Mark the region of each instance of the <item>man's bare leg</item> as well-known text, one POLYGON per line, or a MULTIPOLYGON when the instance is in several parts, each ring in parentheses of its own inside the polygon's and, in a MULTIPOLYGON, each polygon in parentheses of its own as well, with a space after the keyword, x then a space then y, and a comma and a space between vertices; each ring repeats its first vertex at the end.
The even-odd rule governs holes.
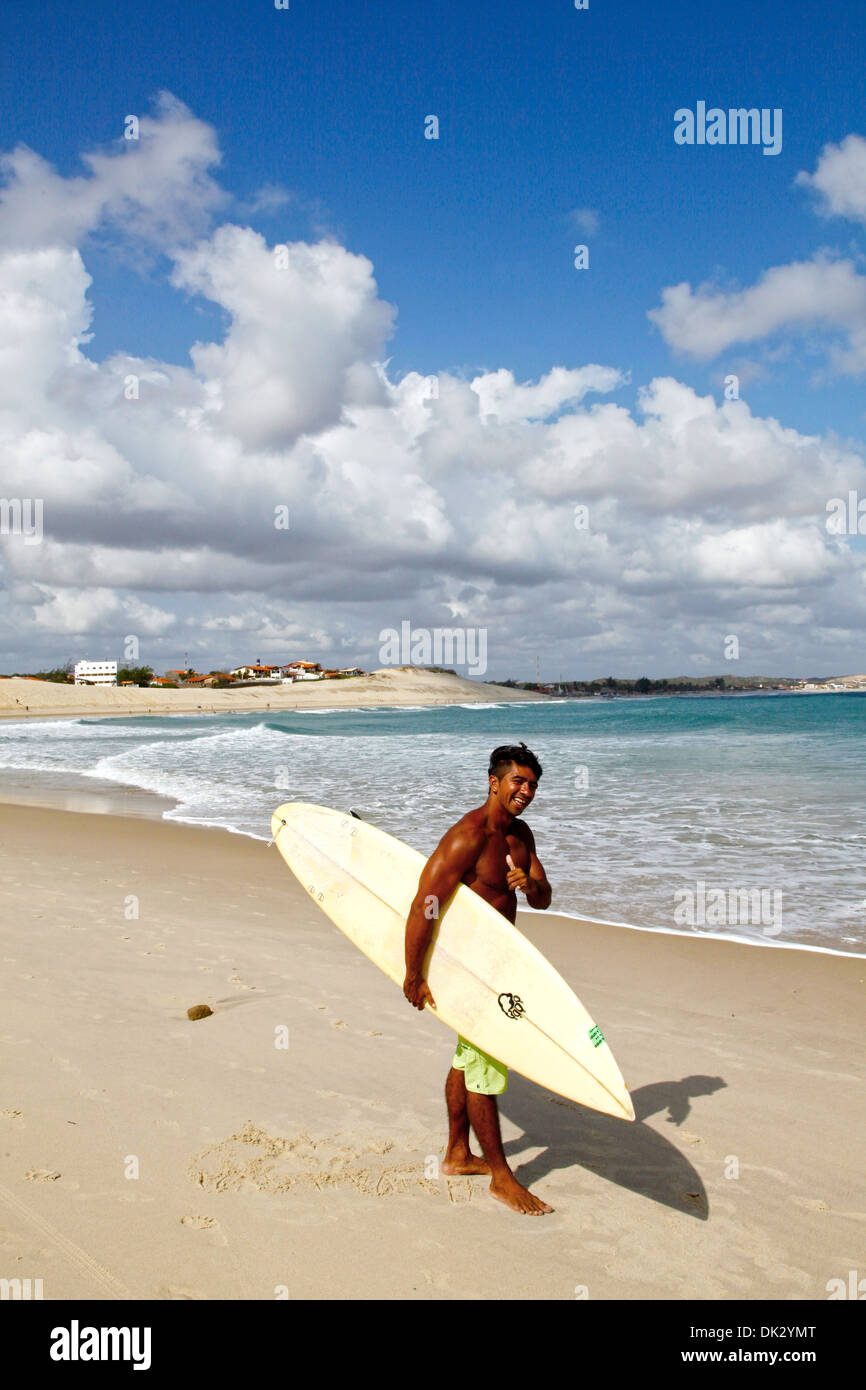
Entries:
POLYGON ((552 1212, 553 1208, 535 1196, 518 1182, 508 1165, 503 1150, 496 1097, 467 1091, 466 1096, 469 1121, 477 1136, 492 1175, 490 1193, 509 1207, 523 1214, 544 1214, 552 1212))
POLYGON ((445 1091, 449 1125, 448 1147, 442 1166, 442 1172, 447 1175, 468 1174, 489 1174, 491 1170, 484 1159, 471 1153, 470 1148, 469 1123, 467 1108, 467 1095, 464 1072, 452 1067, 447 1078, 445 1091))

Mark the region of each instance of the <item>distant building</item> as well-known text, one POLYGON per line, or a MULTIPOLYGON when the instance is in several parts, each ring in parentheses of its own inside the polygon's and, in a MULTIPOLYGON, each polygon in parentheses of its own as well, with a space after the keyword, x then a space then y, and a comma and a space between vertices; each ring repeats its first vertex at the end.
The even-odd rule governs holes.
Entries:
POLYGON ((74 670, 74 680, 76 685, 98 685, 117 686, 117 661, 91 662, 84 660, 76 663, 74 670))
POLYGON ((280 666, 260 665, 247 665, 233 669, 230 674, 237 680, 249 681, 256 680, 266 680, 270 681, 279 680, 281 676, 281 670, 280 666))
POLYGON ((315 663, 303 661, 297 661, 285 665, 279 668, 279 673, 283 681, 292 680, 313 680, 321 679, 323 674, 319 663, 315 663))

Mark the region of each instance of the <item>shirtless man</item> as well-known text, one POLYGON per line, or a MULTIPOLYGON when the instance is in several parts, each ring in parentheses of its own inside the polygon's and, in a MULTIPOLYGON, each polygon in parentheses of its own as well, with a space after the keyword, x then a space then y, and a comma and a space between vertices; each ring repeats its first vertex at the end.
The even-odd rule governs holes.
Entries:
MULTIPOLYGON (((533 908, 547 909, 551 901, 551 889, 536 853, 532 831, 517 819, 533 800, 542 768, 525 744, 497 747, 490 756, 488 800, 461 818, 444 836, 425 866, 406 923, 404 996, 417 1009, 436 1005, 422 972, 440 903, 445 904, 460 882, 468 885, 514 925, 519 889, 533 908)), ((445 1088, 450 1134, 442 1171, 447 1174, 491 1174, 490 1194, 522 1214, 544 1214, 554 1210, 518 1182, 504 1159, 496 1096, 506 1090, 508 1068, 460 1037, 445 1088), (484 1158, 471 1154, 469 1141, 470 1124, 478 1138, 484 1158)))

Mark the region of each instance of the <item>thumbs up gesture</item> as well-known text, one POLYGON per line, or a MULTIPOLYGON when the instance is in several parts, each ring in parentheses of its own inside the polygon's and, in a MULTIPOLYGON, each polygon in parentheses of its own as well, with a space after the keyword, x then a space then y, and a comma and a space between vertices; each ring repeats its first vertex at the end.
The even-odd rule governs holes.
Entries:
POLYGON ((506 877, 509 890, 513 892, 519 890, 526 894, 530 886, 527 875, 523 869, 515 867, 511 855, 507 853, 506 858, 506 863, 508 867, 508 872, 506 877))

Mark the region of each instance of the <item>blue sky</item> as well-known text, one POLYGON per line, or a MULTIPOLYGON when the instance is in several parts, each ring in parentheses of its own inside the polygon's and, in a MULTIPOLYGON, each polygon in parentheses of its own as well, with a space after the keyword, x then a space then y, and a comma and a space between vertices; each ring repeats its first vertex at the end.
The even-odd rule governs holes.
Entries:
MULTIPOLYGON (((153 113, 158 92, 168 92, 214 135, 223 159, 209 171, 225 197, 199 235, 225 222, 255 229, 268 243, 330 240, 372 263, 378 297, 397 311, 384 351, 390 381, 443 372, 462 380, 505 369, 520 383, 596 362, 621 373, 604 398, 631 412, 652 378, 669 377, 721 403, 723 377, 735 371, 750 412, 804 435, 837 440, 861 458, 866 435, 862 370, 841 369, 833 353, 852 331, 852 322, 793 321, 750 304, 745 315, 758 321, 750 340, 730 332, 720 350, 688 351, 699 286, 711 285, 723 315, 739 313, 731 297, 754 288, 770 270, 824 257, 863 279, 864 223, 796 176, 814 176, 824 149, 866 132, 863 98, 866 22, 859 3, 759 5, 741 0, 711 9, 678 0, 657 4, 592 0, 586 12, 567 2, 406 5, 294 0, 286 12, 263 3, 123 6, 104 3, 26 5, 12 0, 1 19, 7 62, 0 87, 0 151, 26 144, 67 181, 87 175, 87 151, 119 154, 124 115, 153 113), (702 100, 709 106, 783 109, 783 150, 773 157, 754 146, 679 146, 673 141, 674 112, 702 100), (647 317, 681 281, 692 286, 684 311, 664 329, 647 317), (573 247, 588 244, 590 268, 575 270, 573 247), (439 116, 439 140, 424 139, 424 118, 439 116)), ((94 318, 81 354, 100 365, 123 353, 188 368, 194 341, 222 341, 232 321, 232 308, 169 282, 177 248, 151 235, 142 244, 130 217, 94 221, 79 240, 94 318)), ((609 664, 653 657, 630 640, 610 648, 609 664)), ((194 617, 196 600, 187 595, 174 610, 181 625, 194 617)), ((778 665, 786 648, 764 641, 761 658, 778 665)), ((352 659, 373 659, 359 627, 352 659)), ((559 626, 549 637, 561 664, 565 634, 559 626)), ((822 652, 799 644, 797 660, 818 661, 822 652)), ((842 662, 851 640, 841 638, 831 657, 842 662)), ((4 643, 22 659, 28 644, 4 643)), ((748 502, 739 521, 758 515, 748 502)))
MULTIPOLYGON (((293 0, 289 10, 217 0, 185 11, 163 0, 119 10, 115 3, 47 4, 36 24, 32 6, 13 2, 12 55, 3 83, 2 148, 22 139, 68 174, 80 172, 80 151, 118 137, 118 111, 147 111, 157 88, 168 88, 218 131, 224 158, 220 182, 243 201, 271 182, 295 194, 295 204, 250 219, 271 241, 289 240, 325 229, 373 261, 381 294, 400 310, 391 359, 396 372, 507 364, 520 379, 538 376, 553 362, 627 360, 637 381, 671 368, 672 357, 645 316, 665 284, 714 278, 749 284, 766 265, 810 255, 819 243, 848 250, 851 228, 812 216, 808 192, 793 185, 798 170, 812 168, 822 147, 863 126, 866 17, 859 3, 762 5, 743 1, 698 8, 689 0, 616 4, 596 0, 585 13, 566 3, 406 6, 293 0), (673 111, 703 98, 711 105, 783 108, 783 150, 775 157, 750 147, 677 147, 673 140, 673 111), (583 206, 599 211, 599 232, 578 236, 568 214, 583 206), (590 246, 590 274, 576 273, 570 249, 584 239, 590 246), (439 141, 419 139, 428 113, 441 117, 439 141)), ((139 279, 93 256, 104 276, 91 355, 98 359, 136 339, 138 349, 182 361, 200 318, 174 292, 145 296, 139 279)), ((863 403, 844 381, 809 389, 814 366, 805 347, 796 365, 751 388, 750 399, 802 429, 827 427, 864 437, 863 403)), ((689 375, 701 390, 717 386, 721 366, 715 362, 689 375)))

